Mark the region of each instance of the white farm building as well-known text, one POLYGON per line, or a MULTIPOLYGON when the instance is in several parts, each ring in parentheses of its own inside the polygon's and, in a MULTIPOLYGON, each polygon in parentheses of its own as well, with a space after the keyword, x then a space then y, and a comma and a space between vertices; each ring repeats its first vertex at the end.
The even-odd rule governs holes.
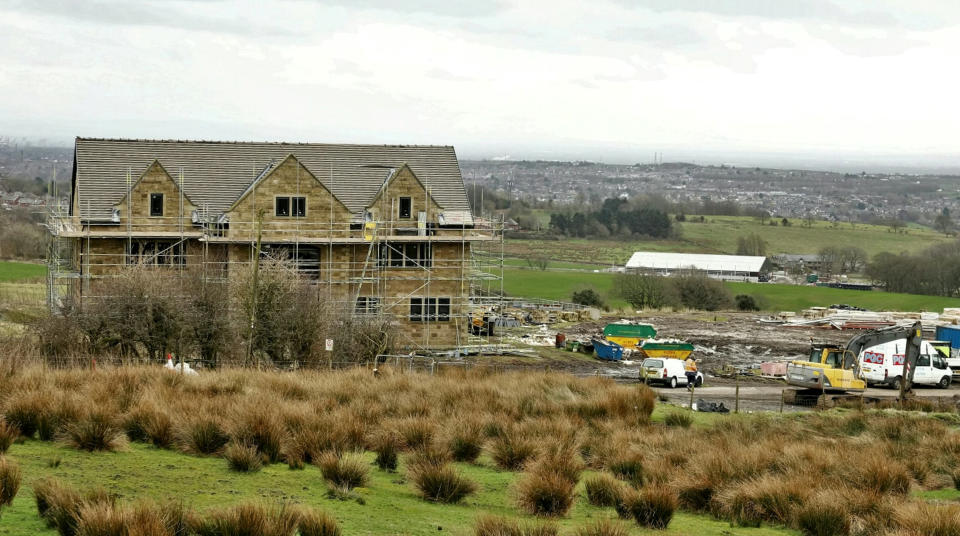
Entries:
POLYGON ((626 264, 626 270, 648 271, 664 275, 668 275, 685 270, 700 270, 705 272, 711 277, 724 280, 758 282, 761 273, 767 261, 765 256, 751 256, 700 254, 649 252, 635 252, 626 264))

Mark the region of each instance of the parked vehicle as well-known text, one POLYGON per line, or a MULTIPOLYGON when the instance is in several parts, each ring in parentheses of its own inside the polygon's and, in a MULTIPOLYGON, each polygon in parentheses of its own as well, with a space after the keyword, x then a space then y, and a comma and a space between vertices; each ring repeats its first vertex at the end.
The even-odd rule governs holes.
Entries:
POLYGON ((960 326, 940 326, 936 328, 936 338, 944 343, 942 346, 934 343, 934 346, 940 348, 945 355, 948 365, 951 369, 954 376, 960 376, 960 326))
MULTIPOLYGON (((865 349, 859 356, 859 365, 862 379, 869 385, 885 385, 899 390, 902 379, 903 366, 905 351, 905 340, 897 340, 888 342, 865 349)), ((952 380, 952 373, 945 358, 934 345, 927 341, 922 341, 914 372, 913 384, 922 385, 935 385, 941 388, 948 388, 952 380)))
MULTIPOLYGON (((684 363, 682 360, 670 358, 647 358, 642 362, 640 370, 640 380, 650 384, 660 383, 675 389, 679 385, 686 386, 688 382, 685 374, 684 363)), ((702 373, 698 372, 694 386, 698 387, 703 384, 703 377, 702 373)))

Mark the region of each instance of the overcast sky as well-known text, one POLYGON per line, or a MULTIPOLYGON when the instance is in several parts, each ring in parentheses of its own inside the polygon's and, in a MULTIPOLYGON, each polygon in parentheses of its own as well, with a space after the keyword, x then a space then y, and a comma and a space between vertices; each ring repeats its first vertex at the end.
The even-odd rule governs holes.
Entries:
POLYGON ((462 157, 584 158, 632 162, 652 160, 653 151, 663 151, 666 159, 738 160, 762 156, 848 160, 880 158, 956 164, 960 122, 960 2, 953 0, 615 0, 516 2, 510 0, 158 1, 0 0, 0 135, 41 137, 68 142, 75 136, 454 144, 462 157))

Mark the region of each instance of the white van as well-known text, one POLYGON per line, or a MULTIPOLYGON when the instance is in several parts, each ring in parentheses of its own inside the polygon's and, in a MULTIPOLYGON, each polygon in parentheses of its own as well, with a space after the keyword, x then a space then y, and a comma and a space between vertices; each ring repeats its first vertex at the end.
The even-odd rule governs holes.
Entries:
MULTIPOLYGON (((869 385, 885 385, 899 390, 902 377, 905 345, 905 341, 899 340, 886 343, 865 349, 859 357, 859 362, 861 378, 869 385)), ((928 341, 922 341, 921 346, 921 351, 914 374, 913 383, 920 385, 935 385, 941 388, 949 388, 952 378, 952 372, 941 354, 928 341)))
MULTIPOLYGON (((685 372, 684 361, 672 358, 645 358, 641 365, 640 372, 640 380, 650 384, 660 383, 675 389, 679 385, 686 386, 688 382, 685 372)), ((695 383, 695 387, 700 387, 703 383, 703 375, 698 371, 695 383)))

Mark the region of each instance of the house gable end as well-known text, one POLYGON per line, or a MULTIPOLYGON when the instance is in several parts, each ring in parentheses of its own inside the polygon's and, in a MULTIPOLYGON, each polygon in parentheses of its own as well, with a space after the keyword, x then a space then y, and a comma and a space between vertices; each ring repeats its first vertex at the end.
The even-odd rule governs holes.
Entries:
POLYGON ((423 183, 405 162, 388 177, 368 207, 375 215, 375 219, 390 220, 416 219, 419 212, 427 212, 429 222, 435 219, 435 214, 442 212, 443 208, 433 197, 423 183), (401 206, 404 198, 409 199, 408 206, 401 206))
POLYGON ((156 218, 176 218, 181 215, 180 210, 180 202, 181 196, 183 201, 182 215, 185 220, 190 221, 191 213, 196 207, 186 194, 182 192, 180 187, 172 176, 156 158, 139 177, 130 185, 129 190, 118 202, 113 205, 119 214, 120 221, 125 223, 129 211, 134 223, 147 223, 151 222, 160 223, 156 218), (162 194, 161 209, 161 216, 151 215, 151 198, 152 194, 162 194))

